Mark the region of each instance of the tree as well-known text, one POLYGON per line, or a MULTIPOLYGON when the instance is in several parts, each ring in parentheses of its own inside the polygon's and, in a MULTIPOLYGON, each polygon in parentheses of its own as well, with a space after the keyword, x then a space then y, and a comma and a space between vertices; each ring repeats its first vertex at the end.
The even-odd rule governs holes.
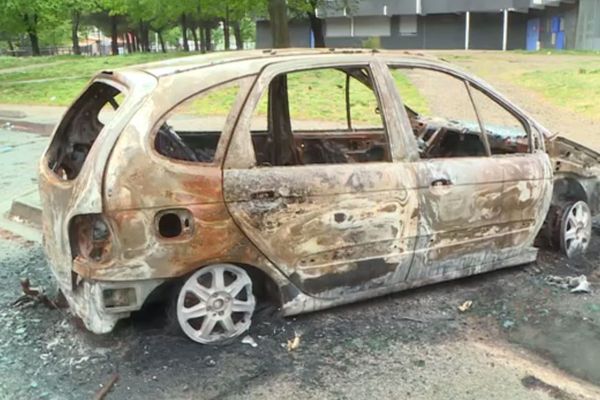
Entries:
POLYGON ((79 29, 81 24, 82 16, 93 11, 97 4, 92 0, 58 0, 58 8, 63 15, 70 15, 71 23, 71 38, 73 53, 77 55, 81 55, 81 50, 79 44, 79 29))
POLYGON ((314 46, 318 48, 325 48, 325 36, 323 30, 323 26, 322 19, 318 18, 316 14, 316 10, 319 2, 319 0, 309 0, 305 3, 307 3, 309 7, 306 11, 307 17, 308 15, 310 25, 314 40, 314 46))
POLYGON ((282 48, 289 47, 290 42, 289 39, 288 16, 288 12, 286 0, 268 0, 268 11, 270 19, 271 35, 274 48, 282 48))
POLYGON ((41 55, 40 51, 38 31, 43 23, 50 23, 58 17, 58 3, 42 0, 3 0, 0 6, 4 15, 4 19, 10 21, 7 26, 10 31, 15 33, 22 32, 26 33, 30 41, 33 56, 41 55))
POLYGON ((112 55, 119 55, 118 42, 119 24, 128 11, 128 0, 96 0, 97 8, 109 19, 109 30, 111 38, 111 51, 112 55))
POLYGON ((322 8, 345 9, 351 12, 353 10, 358 6, 359 0, 290 0, 289 6, 292 11, 306 14, 308 18, 311 30, 314 40, 314 46, 318 48, 326 47, 323 20, 317 17, 317 9, 322 8))

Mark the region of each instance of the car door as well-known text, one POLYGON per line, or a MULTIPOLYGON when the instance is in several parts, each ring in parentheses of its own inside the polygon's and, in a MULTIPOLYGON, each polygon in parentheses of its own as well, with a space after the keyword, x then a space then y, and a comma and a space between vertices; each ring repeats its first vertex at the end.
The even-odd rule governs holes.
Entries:
MULTIPOLYGON (((405 114, 414 130, 413 135, 420 148, 419 159, 415 164, 420 219, 416 255, 408 279, 420 280, 458 277, 491 269, 509 260, 520 256, 524 246, 515 249, 511 244, 514 238, 515 223, 522 224, 522 217, 515 221, 508 221, 505 208, 511 204, 511 195, 505 191, 506 169, 506 160, 500 160, 492 156, 484 125, 473 101, 470 84, 463 76, 455 75, 449 70, 426 64, 420 65, 395 64, 390 63, 390 78, 394 83, 403 102, 408 108, 405 114)), ((528 177, 543 177, 542 165, 533 163, 528 177)), ((544 194, 537 192, 530 197, 531 203, 539 205, 544 194)), ((518 180, 522 177, 515 168, 513 178, 518 180)), ((532 240, 524 243, 531 247, 532 240)))
POLYGON ((520 253, 531 247, 535 238, 545 219, 549 208, 552 195, 553 179, 551 160, 543 147, 544 141, 540 134, 531 127, 527 118, 503 99, 488 89, 481 87, 476 83, 471 83, 472 95, 486 133, 490 146, 491 158, 500 166, 503 173, 503 182, 502 193, 503 203, 502 224, 505 228, 503 247, 512 254, 520 253))
POLYGON ((414 170, 410 164, 393 163, 403 157, 402 137, 397 119, 388 117, 393 110, 383 100, 377 66, 360 59, 350 57, 335 63, 304 58, 300 61, 278 63, 267 67, 259 78, 237 125, 226 159, 224 174, 224 196, 231 215, 250 240, 301 290, 316 296, 332 298, 350 293, 364 291, 405 279, 412 261, 417 233, 418 203, 414 170))

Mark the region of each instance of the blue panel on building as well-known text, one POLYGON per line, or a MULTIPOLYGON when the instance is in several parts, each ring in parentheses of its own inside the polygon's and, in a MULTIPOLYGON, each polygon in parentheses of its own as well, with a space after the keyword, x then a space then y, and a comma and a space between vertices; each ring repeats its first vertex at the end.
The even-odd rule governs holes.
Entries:
POLYGON ((565 34, 562 30, 561 32, 556 33, 556 43, 555 48, 559 50, 563 50, 565 47, 565 34))
POLYGON ((540 27, 540 21, 541 20, 538 18, 527 20, 527 30, 526 49, 529 51, 536 51, 537 49, 539 39, 540 27))
POLYGON ((551 24, 551 31, 552 33, 556 33, 560 32, 560 17, 552 17, 551 24))

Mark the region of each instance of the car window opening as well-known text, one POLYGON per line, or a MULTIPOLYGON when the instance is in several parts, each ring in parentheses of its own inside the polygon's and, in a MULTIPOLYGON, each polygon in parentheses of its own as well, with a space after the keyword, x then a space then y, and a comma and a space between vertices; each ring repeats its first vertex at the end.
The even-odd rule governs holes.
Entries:
POLYGON ((240 91, 240 81, 233 82, 224 84, 198 94, 176 106, 168 115, 166 119, 160 126, 156 135, 154 144, 157 151, 162 155, 172 159, 186 161, 204 163, 213 163, 220 140, 222 131, 226 125, 227 116, 231 111, 240 91))
POLYGON ((57 176, 64 180, 72 180, 78 175, 96 139, 106 124, 110 121, 119 105, 117 99, 122 96, 120 90, 113 86, 102 82, 93 82, 69 110, 58 128, 47 154, 48 166, 57 176))
POLYGON ((252 121, 252 140, 258 166, 283 166, 321 164, 339 164, 390 161, 390 156, 388 140, 379 106, 379 102, 372 81, 370 71, 363 67, 345 67, 304 70, 280 75, 273 78, 259 103, 252 121))
POLYGON ((446 73, 424 68, 409 68, 392 66, 391 70, 394 81, 404 103, 418 145, 421 158, 468 157, 522 153, 529 152, 529 139, 525 124, 493 99, 479 89, 468 84, 463 80, 446 73))

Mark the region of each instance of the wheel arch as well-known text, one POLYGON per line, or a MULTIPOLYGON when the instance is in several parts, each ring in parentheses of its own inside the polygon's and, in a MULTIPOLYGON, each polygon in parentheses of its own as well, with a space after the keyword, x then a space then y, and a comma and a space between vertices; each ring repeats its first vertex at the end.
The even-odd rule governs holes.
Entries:
POLYGON ((554 180, 552 204, 556 206, 561 206, 568 202, 583 201, 588 202, 589 196, 585 186, 582 184, 581 180, 574 176, 568 175, 570 176, 562 176, 554 180))
POLYGON ((222 260, 212 262, 204 263, 198 267, 190 270, 184 274, 167 279, 151 291, 144 303, 155 301, 159 301, 170 296, 176 290, 194 273, 199 270, 217 264, 229 264, 234 265, 243 269, 249 274, 253 284, 253 292, 258 299, 262 301, 266 300, 280 307, 288 301, 297 296, 300 292, 284 275, 275 268, 268 265, 263 265, 259 266, 252 264, 236 261, 226 261, 222 260))

